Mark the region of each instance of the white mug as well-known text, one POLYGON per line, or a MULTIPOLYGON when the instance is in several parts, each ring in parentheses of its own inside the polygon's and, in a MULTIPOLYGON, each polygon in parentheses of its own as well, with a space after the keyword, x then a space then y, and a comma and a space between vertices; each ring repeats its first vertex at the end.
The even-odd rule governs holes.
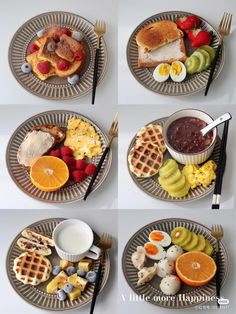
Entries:
POLYGON ((93 245, 94 238, 92 229, 84 222, 80 220, 74 219, 69 219, 63 221, 56 226, 53 232, 52 236, 55 244, 55 248, 59 257, 68 261, 72 262, 76 262, 86 257, 90 258, 95 260, 99 258, 101 251, 97 246, 93 245))

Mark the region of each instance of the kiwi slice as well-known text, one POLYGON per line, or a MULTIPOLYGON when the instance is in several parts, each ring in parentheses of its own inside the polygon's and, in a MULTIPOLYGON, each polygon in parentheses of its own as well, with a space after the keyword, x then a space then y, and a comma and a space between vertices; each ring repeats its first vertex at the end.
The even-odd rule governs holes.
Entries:
POLYGON ((175 245, 179 245, 181 242, 185 241, 185 240, 188 236, 188 230, 186 228, 182 227, 175 227, 171 232, 171 239, 172 243, 177 244, 175 245))
POLYGON ((204 237, 205 236, 199 235, 198 236, 198 242, 196 246, 191 249, 191 251, 204 251, 206 245, 206 241, 204 237))
POLYGON ((210 254, 211 256, 213 252, 213 248, 210 242, 208 241, 210 240, 205 239, 206 243, 204 250, 202 252, 210 256, 210 254))
POLYGON ((178 169, 178 165, 176 161, 172 159, 167 159, 163 164, 161 168, 159 170, 159 175, 162 177, 168 177, 178 169))
POLYGON ((176 170, 168 177, 161 178, 162 181, 164 185, 169 185, 174 183, 181 179, 182 175, 181 171, 178 169, 176 170))
POLYGON ((198 244, 198 240, 199 240, 197 235, 195 234, 197 233, 191 232, 191 241, 186 245, 181 247, 186 251, 189 251, 193 249, 191 248, 193 248, 198 244))
POLYGON ((208 68, 210 66, 211 62, 211 58, 209 54, 206 50, 199 48, 196 50, 200 52, 205 56, 206 60, 206 63, 204 69, 204 70, 208 68))
POLYGON ((200 63, 198 68, 197 71, 197 72, 201 72, 205 69, 206 63, 206 58, 204 54, 198 51, 195 51, 193 54, 193 56, 195 56, 199 59, 200 63))
POLYGON ((178 198, 183 197, 188 194, 190 187, 189 183, 188 183, 186 179, 185 186, 183 188, 175 192, 167 192, 173 197, 178 198))
POLYGON ((211 62, 212 62, 215 56, 216 50, 212 47, 208 45, 204 45, 204 46, 199 47, 203 50, 207 51, 210 56, 211 62))
POLYGON ((179 244, 181 247, 185 246, 190 243, 190 242, 192 238, 192 234, 188 229, 187 232, 188 230, 188 235, 184 241, 179 244))
POLYGON ((199 58, 197 56, 193 55, 191 55, 185 62, 186 69, 188 74, 192 74, 196 73, 199 67, 200 63, 199 58))
POLYGON ((181 175, 180 179, 172 184, 166 186, 168 192, 177 192, 182 189, 184 188, 186 181, 186 179, 184 175, 181 175))

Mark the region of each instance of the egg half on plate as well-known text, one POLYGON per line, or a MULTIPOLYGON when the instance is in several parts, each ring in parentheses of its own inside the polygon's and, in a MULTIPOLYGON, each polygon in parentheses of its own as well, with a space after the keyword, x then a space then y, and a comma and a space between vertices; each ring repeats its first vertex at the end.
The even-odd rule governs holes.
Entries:
POLYGON ((165 232, 158 230, 153 230, 149 235, 149 241, 154 244, 157 245, 161 245, 163 247, 168 247, 171 243, 171 237, 165 232))
POLYGON ((146 242, 144 246, 146 256, 151 259, 154 260, 160 260, 166 257, 166 252, 161 245, 152 243, 153 242, 146 242))
POLYGON ((154 70, 153 74, 153 78, 158 82, 164 82, 170 77, 175 82, 181 82, 185 79, 186 75, 186 68, 184 64, 182 62, 178 61, 174 61, 171 65, 167 63, 162 63, 157 66, 154 70))

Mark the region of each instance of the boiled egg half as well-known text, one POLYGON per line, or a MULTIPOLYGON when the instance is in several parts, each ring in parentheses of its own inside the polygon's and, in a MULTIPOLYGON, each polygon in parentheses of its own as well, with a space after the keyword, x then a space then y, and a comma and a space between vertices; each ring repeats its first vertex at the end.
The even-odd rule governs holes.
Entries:
POLYGON ((166 253, 162 246, 158 244, 155 244, 151 242, 147 242, 144 246, 146 256, 153 260, 160 260, 166 257, 166 253))
POLYGON ((186 75, 186 68, 184 64, 182 62, 178 61, 174 61, 171 65, 170 70, 170 76, 173 81, 177 82, 181 82, 185 79, 186 75))
POLYGON ((170 73, 170 68, 172 67, 168 64, 166 63, 162 63, 158 65, 155 69, 153 73, 153 75, 154 79, 158 82, 162 82, 166 81, 169 77, 170 73))
POLYGON ((149 235, 149 241, 154 244, 157 245, 161 245, 162 247, 166 247, 170 245, 171 243, 171 237, 165 232, 157 230, 153 230, 149 235))

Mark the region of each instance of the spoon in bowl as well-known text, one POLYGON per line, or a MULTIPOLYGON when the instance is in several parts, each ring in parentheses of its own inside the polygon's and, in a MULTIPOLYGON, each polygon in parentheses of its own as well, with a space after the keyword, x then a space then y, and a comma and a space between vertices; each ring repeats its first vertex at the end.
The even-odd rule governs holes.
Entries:
POLYGON ((222 115, 202 129, 199 131, 203 134, 201 135, 204 136, 211 130, 217 126, 223 123, 224 122, 229 120, 233 118, 232 117, 230 113, 226 113, 222 115))

